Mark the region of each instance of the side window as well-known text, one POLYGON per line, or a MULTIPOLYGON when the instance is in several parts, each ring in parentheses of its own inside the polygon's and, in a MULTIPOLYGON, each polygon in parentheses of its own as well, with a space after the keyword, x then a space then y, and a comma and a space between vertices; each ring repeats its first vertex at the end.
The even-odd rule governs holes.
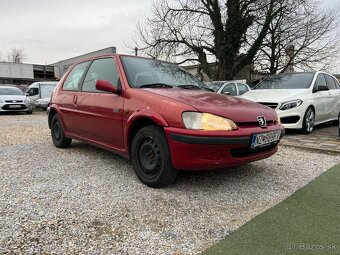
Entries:
POLYGON ((238 88, 239 92, 239 95, 241 95, 247 92, 248 91, 249 91, 248 87, 244 84, 240 83, 237 83, 238 88))
POLYGON ((336 85, 337 90, 338 89, 340 89, 339 81, 337 79, 333 78, 334 81, 336 85))
POLYGON ((314 89, 317 89, 318 86, 327 86, 326 80, 323 74, 319 74, 315 82, 314 89))
POLYGON ((71 72, 66 79, 63 85, 63 90, 67 90, 72 91, 78 90, 79 86, 79 83, 89 63, 90 62, 83 62, 85 63, 81 63, 75 66, 71 72))
POLYGON ((110 82, 113 86, 117 86, 119 75, 118 77, 118 73, 115 62, 113 58, 103 58, 105 59, 100 59, 93 61, 85 77, 83 85, 81 90, 83 91, 90 92, 99 92, 95 87, 97 79, 98 80, 105 80, 110 82))
POLYGON ((337 85, 336 85, 334 80, 331 76, 327 75, 325 75, 327 84, 330 90, 332 90, 337 89, 337 85))
POLYGON ((222 94, 229 93, 229 95, 236 96, 237 94, 237 92, 235 84, 231 83, 228 83, 222 90, 222 94))
POLYGON ((39 89, 37 88, 32 88, 27 91, 27 92, 29 95, 30 96, 40 95, 39 94, 39 89))

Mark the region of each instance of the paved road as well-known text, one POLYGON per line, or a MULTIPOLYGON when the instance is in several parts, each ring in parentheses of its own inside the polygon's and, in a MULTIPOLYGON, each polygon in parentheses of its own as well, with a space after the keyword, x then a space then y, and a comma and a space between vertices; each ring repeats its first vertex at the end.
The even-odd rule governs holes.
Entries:
POLYGON ((312 134, 306 135, 300 133, 296 131, 287 131, 285 136, 281 142, 282 145, 298 147, 303 148, 315 149, 333 152, 340 153, 340 138, 338 135, 338 127, 331 123, 327 123, 316 127, 312 134))

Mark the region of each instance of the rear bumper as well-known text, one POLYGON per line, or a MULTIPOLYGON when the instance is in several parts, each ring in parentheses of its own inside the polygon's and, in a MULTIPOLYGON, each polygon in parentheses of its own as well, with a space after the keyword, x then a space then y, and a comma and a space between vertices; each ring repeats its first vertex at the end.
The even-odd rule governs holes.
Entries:
POLYGON ((254 150, 250 149, 251 138, 253 133, 268 132, 278 130, 282 130, 281 138, 284 134, 284 129, 280 128, 277 126, 264 130, 256 128, 249 130, 251 132, 246 135, 241 131, 237 131, 231 136, 221 135, 221 132, 210 132, 194 131, 194 134, 190 134, 190 130, 174 128, 165 128, 165 132, 168 139, 173 167, 177 169, 188 170, 203 170, 218 169, 227 167, 240 165, 270 157, 275 154, 278 148, 278 143, 273 144, 259 149, 254 150))

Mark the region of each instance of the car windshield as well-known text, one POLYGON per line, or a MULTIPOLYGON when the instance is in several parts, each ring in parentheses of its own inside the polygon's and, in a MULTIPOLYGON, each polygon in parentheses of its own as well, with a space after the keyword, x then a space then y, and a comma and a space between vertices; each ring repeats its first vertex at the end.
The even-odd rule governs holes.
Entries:
POLYGON ((273 75, 266 78, 261 82, 253 88, 254 90, 261 89, 306 89, 310 87, 314 76, 314 73, 309 73, 305 72, 307 73, 295 73, 285 74, 273 75))
POLYGON ((174 64, 169 63, 157 60, 141 58, 126 56, 121 57, 123 64, 124 68, 127 75, 128 81, 131 87, 136 88, 144 88, 148 87, 165 88, 179 87, 185 89, 207 89, 205 85, 195 77, 178 66, 174 64))
POLYGON ((23 95, 23 92, 19 89, 14 87, 8 88, 9 87, 1 88, 0 86, 0 95, 23 95))
POLYGON ((214 92, 217 92, 222 86, 225 82, 226 81, 214 81, 206 83, 206 86, 214 90, 214 92))

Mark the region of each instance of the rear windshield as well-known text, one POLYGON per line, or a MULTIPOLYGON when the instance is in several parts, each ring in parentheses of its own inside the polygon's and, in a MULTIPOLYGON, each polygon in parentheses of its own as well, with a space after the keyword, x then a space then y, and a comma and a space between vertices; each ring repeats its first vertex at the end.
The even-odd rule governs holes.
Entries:
POLYGON ((259 89, 306 89, 310 87, 314 76, 314 73, 309 73, 305 72, 307 73, 295 73, 285 74, 273 75, 266 78, 261 82, 253 88, 254 90, 259 89))
POLYGON ((14 87, 12 88, 1 88, 0 86, 0 95, 23 95, 23 92, 19 89, 14 87))

